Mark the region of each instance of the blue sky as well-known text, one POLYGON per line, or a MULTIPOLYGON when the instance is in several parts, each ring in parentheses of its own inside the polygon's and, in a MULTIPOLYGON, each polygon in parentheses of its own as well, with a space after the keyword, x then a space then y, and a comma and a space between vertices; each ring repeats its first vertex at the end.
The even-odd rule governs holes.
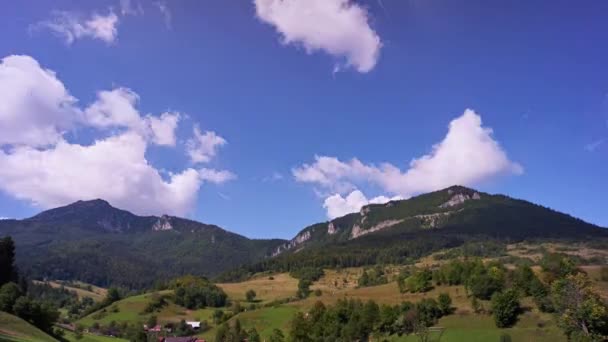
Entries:
POLYGON ((217 225, 251 237, 290 237, 306 225, 327 219, 328 215, 352 210, 374 198, 406 197, 458 182, 486 191, 522 198, 565 212, 603 226, 608 226, 606 203, 608 164, 608 2, 602 1, 567 2, 491 1, 362 1, 330 0, 336 7, 291 0, 293 6, 314 6, 309 18, 290 13, 279 0, 238 1, 130 1, 128 10, 118 1, 25 1, 2 4, 0 31, 0 57, 6 70, 17 64, 17 74, 0 71, 0 100, 18 103, 0 110, 0 150, 0 217, 28 217, 42 209, 78 198, 110 197, 109 201, 137 212, 161 214, 164 210, 217 225), (34 93, 45 99, 57 95, 37 82, 15 82, 49 69, 75 101, 70 109, 24 105, 34 93), (142 178, 157 172, 160 178, 112 181, 130 154, 114 146, 144 153, 147 166, 142 178), (103 102, 99 91, 126 90, 112 93, 114 101, 131 97, 141 121, 107 123, 109 112, 125 110, 115 102, 103 102), (61 134, 42 145, 19 136, 9 139, 10 133, 42 123, 61 134), (179 116, 178 124, 163 144, 160 133, 149 127, 146 114, 159 119, 162 113, 179 116), (86 23, 96 14, 104 18, 115 15, 114 32, 86 29, 86 23), (172 174, 181 174, 188 170, 199 172, 181 186, 164 189, 172 174), (93 143, 123 134, 126 143, 109 145, 107 150, 87 150, 93 143), (204 149, 194 133, 194 128, 216 144, 204 149), (427 166, 411 167, 410 161, 426 156, 431 160, 427 166), (206 157, 196 162, 188 152, 189 143, 206 157), (86 169, 98 162, 107 168, 107 173, 86 169), (67 25, 72 38, 58 32, 57 24, 67 25), (382 163, 398 168, 398 174, 387 172, 382 163), (93 103, 106 104, 105 110, 94 111, 93 103), (49 162, 45 152, 53 152, 55 162, 49 162), (208 131, 226 142, 219 144, 208 131), (94 164, 83 163, 82 159, 96 159, 94 164), (77 34, 74 24, 85 25, 77 34), (463 115, 469 107, 476 114, 463 115), (63 170, 72 168, 78 177, 63 170))

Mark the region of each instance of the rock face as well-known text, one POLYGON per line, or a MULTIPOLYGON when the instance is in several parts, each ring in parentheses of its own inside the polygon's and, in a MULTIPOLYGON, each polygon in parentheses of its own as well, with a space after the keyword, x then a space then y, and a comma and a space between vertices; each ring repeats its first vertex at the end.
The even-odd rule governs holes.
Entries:
POLYGON ((154 231, 161 231, 172 230, 173 228, 170 221, 170 217, 166 215, 163 215, 153 224, 152 229, 154 231))
POLYGON ((384 229, 398 224, 404 221, 405 220, 402 219, 398 220, 389 220, 383 221, 373 226, 368 229, 363 230, 358 224, 354 225, 351 232, 351 239, 354 239, 364 235, 384 229))
POLYGON ((461 208, 460 210, 443 212, 441 213, 428 214, 424 214, 413 216, 419 219, 423 228, 437 228, 441 223, 446 221, 451 215, 462 210, 461 208))
POLYGON ((333 234, 337 233, 337 229, 334 225, 333 222, 330 222, 328 225, 328 229, 327 231, 329 235, 333 235, 333 234))
POLYGON ((305 230, 307 231, 302 232, 295 237, 293 239, 286 243, 277 247, 272 253, 273 257, 278 255, 288 250, 294 249, 310 239, 311 237, 311 231, 309 230, 305 230))
MULTIPOLYGON (((478 200, 481 198, 479 194, 479 193, 476 192, 471 195, 468 194, 458 193, 452 196, 448 201, 444 203, 439 206, 441 208, 447 208, 456 206, 461 204, 469 200, 478 200)), ((449 190, 450 195, 452 190, 449 190)))

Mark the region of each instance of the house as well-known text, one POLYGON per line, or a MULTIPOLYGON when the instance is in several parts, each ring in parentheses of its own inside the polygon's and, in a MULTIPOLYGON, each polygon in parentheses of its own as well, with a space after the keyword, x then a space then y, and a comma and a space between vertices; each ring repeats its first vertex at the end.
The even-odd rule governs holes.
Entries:
POLYGON ((149 332, 160 332, 162 331, 162 327, 161 325, 157 325, 153 327, 148 329, 149 332))
POLYGON ((195 330, 199 330, 200 328, 201 322, 199 321, 186 321, 186 324, 190 326, 191 328, 195 330))

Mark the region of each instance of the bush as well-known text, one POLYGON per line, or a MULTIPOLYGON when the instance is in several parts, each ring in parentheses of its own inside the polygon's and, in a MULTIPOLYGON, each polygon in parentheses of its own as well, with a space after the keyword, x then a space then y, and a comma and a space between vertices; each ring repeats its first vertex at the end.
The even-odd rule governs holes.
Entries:
POLYGON ((438 303, 439 311, 440 311, 442 315, 449 315, 452 311, 453 310, 451 306, 452 305, 452 301, 450 296, 446 293, 441 293, 438 297, 438 303))
POLYGON ((497 327, 502 328, 512 326, 517 320, 517 316, 520 310, 520 305, 518 295, 516 290, 510 289, 500 293, 495 293, 492 297, 492 301, 491 303, 493 316, 497 327))
POLYGON ((246 300, 249 302, 253 302, 256 296, 256 292, 254 290, 250 289, 246 292, 246 300))

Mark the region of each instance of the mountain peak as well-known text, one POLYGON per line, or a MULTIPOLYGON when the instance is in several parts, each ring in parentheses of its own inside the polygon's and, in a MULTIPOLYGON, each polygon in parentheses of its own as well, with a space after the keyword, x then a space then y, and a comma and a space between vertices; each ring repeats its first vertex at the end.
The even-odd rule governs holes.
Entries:
POLYGON ((137 216, 127 211, 113 207, 108 201, 101 199, 94 199, 92 200, 80 200, 62 207, 52 209, 42 212, 27 220, 32 221, 43 221, 54 222, 57 224, 83 227, 105 231, 116 232, 123 232, 138 229, 143 226, 150 218, 137 216))

